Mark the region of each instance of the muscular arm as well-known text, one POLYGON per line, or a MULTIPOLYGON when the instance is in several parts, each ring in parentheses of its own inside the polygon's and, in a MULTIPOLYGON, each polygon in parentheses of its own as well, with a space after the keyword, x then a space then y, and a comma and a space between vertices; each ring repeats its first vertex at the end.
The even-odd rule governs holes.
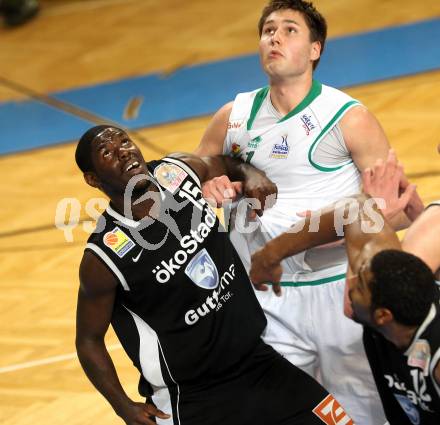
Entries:
POLYGON ((350 109, 340 121, 340 125, 346 145, 356 165, 361 172, 365 169, 374 165, 376 160, 380 158, 385 161, 387 157, 390 147, 386 136, 379 122, 372 113, 362 106, 358 106, 350 109))
POLYGON ((226 104, 215 113, 204 134, 199 145, 194 152, 195 155, 202 157, 222 154, 223 150, 223 144, 226 136, 230 114, 233 106, 233 101, 226 104))
POLYGON ((439 242, 440 234, 440 206, 431 206, 420 215, 407 231, 402 242, 402 246, 404 250, 417 256, 423 260, 431 269, 435 274, 440 268, 440 246, 439 242))
MULTIPOLYGON (((346 145, 352 157, 355 164, 361 173, 368 168, 373 168, 377 160, 386 161, 390 147, 388 140, 379 122, 372 113, 362 106, 357 106, 348 111, 340 121, 340 125, 346 145)), ((402 229, 407 227, 411 224, 403 211, 396 216, 392 218, 391 223, 395 229, 402 229)))
MULTIPOLYGON (((272 206, 275 201, 277 193, 277 188, 275 184, 267 178, 265 172, 257 169, 253 166, 245 163, 238 159, 221 155, 210 156, 201 158, 195 155, 187 153, 175 153, 170 156, 180 159, 191 166, 198 175, 202 183, 213 179, 220 176, 225 175, 232 181, 242 182, 243 188, 243 192, 247 198, 256 199, 257 203, 254 208, 257 214, 261 215, 264 209, 272 206)), ((242 192, 238 189, 236 184, 233 189, 242 192)))
POLYGON ((200 157, 189 153, 180 153, 176 152, 169 155, 169 157, 177 158, 186 163, 194 170, 200 179, 201 183, 203 183, 214 178, 222 175, 226 175, 232 180, 244 181, 262 177, 266 178, 264 172, 257 169, 251 165, 244 162, 238 159, 221 155, 216 155, 200 157))
POLYGON ((105 346, 104 337, 110 324, 114 302, 117 282, 109 271, 93 254, 85 252, 80 268, 80 285, 77 305, 76 348, 80 362, 88 378, 97 389, 107 400, 118 415, 122 417, 127 424, 134 425, 151 425, 155 423, 148 417, 155 415, 165 418, 169 417, 159 411, 152 405, 146 405, 142 403, 136 403, 127 396, 121 385, 111 358, 105 346))
POLYGON ((115 296, 116 281, 113 276, 93 254, 85 252, 80 268, 80 286, 78 295, 77 310, 76 345, 79 359, 86 374, 95 387, 100 391, 109 402, 117 413, 123 410, 123 406, 129 404, 131 401, 124 391, 117 376, 115 368, 104 343, 104 338, 110 323, 115 296))
MULTIPOLYGON (((206 178, 206 184, 203 185, 203 196, 218 207, 224 206, 222 203, 234 200, 238 194, 242 193, 247 197, 258 201, 254 204, 252 201, 253 211, 250 215, 251 219, 255 214, 262 215, 264 209, 272 205, 275 200, 276 196, 267 197, 271 195, 276 195, 276 188, 271 181, 266 178, 264 173, 252 168, 247 169, 238 162, 230 162, 226 176, 218 177, 212 174, 206 178), (234 181, 236 179, 244 182, 243 188, 234 181)), ((231 112, 233 106, 233 102, 229 102, 217 111, 214 115, 205 132, 194 154, 207 160, 207 155, 211 157, 210 161, 212 164, 212 155, 221 155, 223 152, 223 147, 227 132, 231 112)))
POLYGON ((351 269, 356 272, 366 257, 370 258, 377 252, 383 249, 400 249, 400 244, 394 231, 384 220, 373 200, 366 195, 362 194, 357 196, 348 202, 339 202, 334 205, 322 210, 319 219, 319 229, 316 229, 316 217, 308 217, 302 222, 296 224, 292 229, 269 242, 252 256, 252 265, 250 273, 251 280, 258 284, 266 281, 278 282, 281 276, 281 267, 279 262, 283 259, 319 245, 335 241, 342 237, 345 237, 349 262, 351 269), (303 224, 302 230, 298 231, 294 230, 300 228, 303 224))
POLYGON ((434 378, 438 386, 440 386, 440 362, 438 362, 434 370, 434 378))

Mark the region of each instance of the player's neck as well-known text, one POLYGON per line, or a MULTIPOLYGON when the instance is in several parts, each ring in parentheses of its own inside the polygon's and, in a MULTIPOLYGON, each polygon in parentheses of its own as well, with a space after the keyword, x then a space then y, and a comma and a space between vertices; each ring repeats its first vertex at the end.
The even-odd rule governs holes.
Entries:
POLYGON ((409 347, 418 328, 419 327, 414 326, 412 327, 399 324, 395 322, 392 322, 379 330, 386 339, 393 343, 396 347, 400 349, 405 350, 409 347))
POLYGON ((280 114, 285 115, 295 108, 307 95, 311 89, 313 80, 311 74, 289 79, 271 79, 270 84, 270 97, 272 104, 280 114))
POLYGON ((125 205, 126 201, 124 195, 112 196, 111 198, 111 205, 114 210, 125 217, 135 221, 139 221, 148 216, 157 219, 160 210, 160 206, 158 200, 161 198, 156 199, 157 197, 153 195, 146 195, 149 191, 158 193, 157 188, 153 185, 149 185, 147 188, 141 191, 134 191, 132 194, 129 205, 125 205), (138 202, 141 197, 146 198, 138 202), (127 210, 131 216, 127 216, 127 210))

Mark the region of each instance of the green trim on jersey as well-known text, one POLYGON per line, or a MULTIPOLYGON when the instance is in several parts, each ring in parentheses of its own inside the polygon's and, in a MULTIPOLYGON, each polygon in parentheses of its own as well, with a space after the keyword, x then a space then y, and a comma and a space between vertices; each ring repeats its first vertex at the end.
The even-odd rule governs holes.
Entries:
POLYGON ((313 80, 311 88, 309 92, 305 98, 291 111, 277 122, 280 123, 285 121, 303 110, 308 106, 321 94, 322 90, 322 84, 315 80, 313 80))
MULTIPOLYGON (((293 109, 276 123, 280 123, 285 121, 303 110, 308 106, 321 94, 322 90, 322 84, 316 80, 312 80, 312 85, 308 93, 304 99, 293 109)), ((269 87, 268 86, 259 90, 256 95, 252 105, 250 116, 247 122, 247 130, 251 129, 254 122, 257 114, 261 106, 269 91, 269 87)))
POLYGON ((269 86, 267 86, 258 91, 253 102, 251 111, 250 116, 247 122, 247 130, 251 130, 254 121, 259 110, 260 109, 263 102, 266 97, 269 90, 269 86))
MULTIPOLYGON (((300 281, 296 282, 288 281, 282 281, 281 280, 280 285, 286 287, 294 287, 313 286, 317 286, 328 283, 333 282, 344 279, 346 275, 346 273, 342 273, 344 274, 341 274, 316 280, 312 281, 300 281)), ((267 283, 265 284, 271 285, 271 283, 267 283)))
POLYGON ((314 162, 312 158, 312 154, 316 148, 316 146, 322 139, 331 129, 335 124, 349 108, 355 105, 359 105, 360 104, 357 100, 353 100, 343 105, 339 110, 324 128, 315 140, 310 147, 308 154, 308 158, 311 165, 317 169, 324 172, 330 172, 338 170, 347 165, 353 162, 352 160, 338 166, 334 167, 325 167, 314 162))

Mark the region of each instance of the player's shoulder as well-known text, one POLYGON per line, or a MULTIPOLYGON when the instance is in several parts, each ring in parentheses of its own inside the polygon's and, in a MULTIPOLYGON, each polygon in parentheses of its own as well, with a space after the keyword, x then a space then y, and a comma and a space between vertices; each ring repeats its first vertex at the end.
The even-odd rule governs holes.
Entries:
POLYGON ((201 158, 194 154, 183 152, 175 152, 167 155, 167 156, 156 162, 154 169, 152 169, 152 174, 159 185, 163 188, 174 194, 184 181, 189 179, 196 183, 200 188, 201 184, 201 176, 205 167, 204 163, 201 158))
POLYGON ((115 277, 104 262, 90 250, 85 250, 80 264, 79 271, 80 286, 83 293, 91 295, 101 294, 110 291, 114 290, 118 283, 115 277))
POLYGON ((236 130, 241 127, 245 119, 250 116, 254 110, 258 110, 260 106, 266 98, 269 92, 269 86, 265 86, 267 87, 258 88, 254 90, 247 92, 238 93, 235 98, 231 107, 229 115, 228 130, 236 130))
POLYGON ((361 102, 353 97, 347 93, 334 87, 323 84, 321 84, 321 92, 317 99, 328 102, 333 103, 337 103, 343 105, 350 103, 361 104, 361 102))
POLYGON ((245 102, 252 103, 257 99, 259 99, 263 100, 267 95, 269 91, 269 86, 266 86, 264 87, 257 88, 251 91, 237 93, 233 102, 232 102, 234 107, 235 106, 239 103, 245 102))

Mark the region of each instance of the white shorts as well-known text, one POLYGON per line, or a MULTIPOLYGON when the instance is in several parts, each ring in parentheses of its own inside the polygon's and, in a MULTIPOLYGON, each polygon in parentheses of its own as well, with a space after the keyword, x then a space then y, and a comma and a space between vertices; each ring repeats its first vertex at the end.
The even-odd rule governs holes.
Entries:
MULTIPOLYGON (((342 264, 319 273, 330 277, 306 283, 295 282, 288 285, 283 285, 281 297, 276 296, 270 286, 267 292, 255 291, 269 323, 263 335, 263 339, 292 363, 314 377, 331 393, 335 396, 357 425, 383 425, 386 421, 381 402, 364 349, 362 339, 362 327, 344 315, 343 310, 346 265, 342 264)), ((244 235, 232 229, 230 233, 231 241, 239 254, 245 267, 249 272, 251 252, 259 246, 263 246, 265 242, 258 232, 244 235)), ((297 281, 304 280, 298 275, 297 281)))
POLYGON ((267 316, 268 324, 263 337, 264 341, 272 346, 292 363, 318 379, 327 390, 335 396, 357 425, 381 425, 386 422, 381 403, 363 347, 362 338, 362 327, 346 317, 343 313, 343 298, 345 279, 340 276, 334 281, 323 283, 318 281, 282 287, 282 297, 276 296, 271 289, 266 292, 256 291, 259 300, 267 316))

